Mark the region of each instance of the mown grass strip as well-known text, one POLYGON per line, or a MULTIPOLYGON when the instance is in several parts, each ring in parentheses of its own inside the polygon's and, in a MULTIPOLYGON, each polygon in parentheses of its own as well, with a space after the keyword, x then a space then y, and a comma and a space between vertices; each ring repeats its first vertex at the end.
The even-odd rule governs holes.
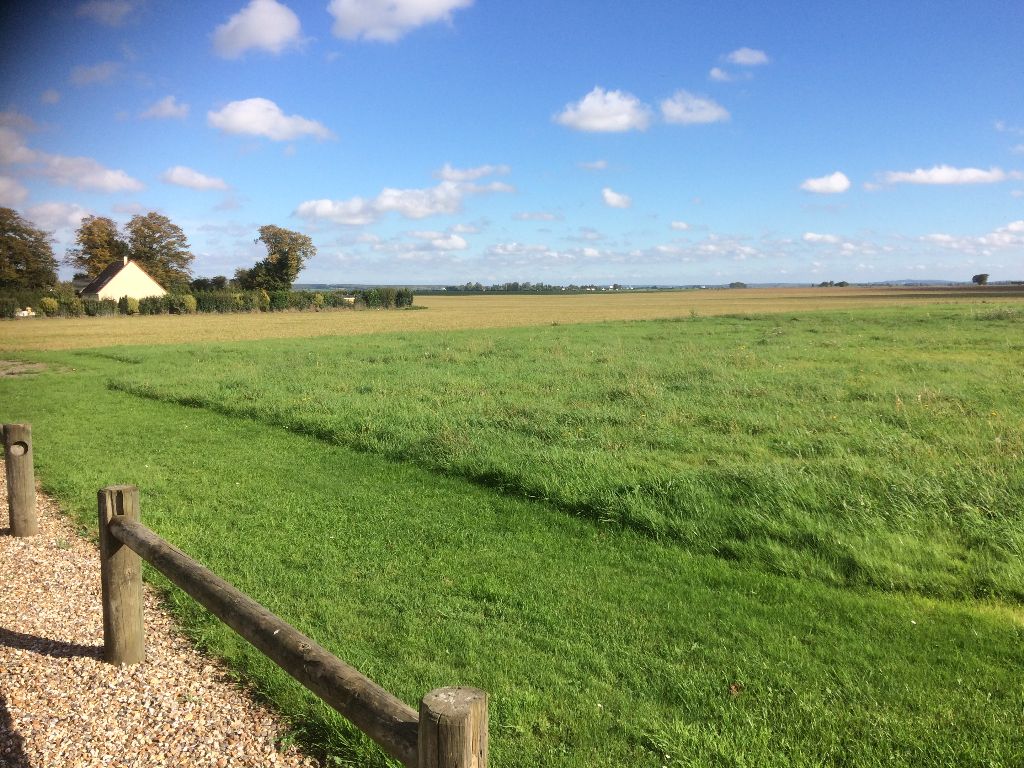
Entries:
POLYGON ((1023 315, 980 314, 973 308, 917 309, 832 315, 766 316, 341 339, 128 351, 133 362, 110 376, 109 387, 136 395, 230 414, 459 477, 522 498, 537 498, 564 511, 675 542, 689 551, 739 561, 782 575, 931 595, 1024 597, 1024 472, 1024 370, 1019 367, 1023 315))

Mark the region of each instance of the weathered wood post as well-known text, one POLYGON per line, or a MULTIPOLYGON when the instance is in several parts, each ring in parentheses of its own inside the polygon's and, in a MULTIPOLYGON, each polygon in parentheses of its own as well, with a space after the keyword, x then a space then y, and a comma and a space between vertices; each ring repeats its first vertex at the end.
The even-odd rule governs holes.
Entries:
POLYGON ((138 522, 140 515, 138 487, 130 485, 114 485, 98 490, 99 533, 104 640, 104 656, 111 664, 126 665, 141 663, 145 659, 141 558, 112 535, 107 526, 116 517, 138 522))
POLYGON ((31 424, 4 424, 3 429, 4 452, 11 533, 17 537, 35 536, 38 532, 31 432, 31 424))
POLYGON ((488 700, 487 693, 479 689, 467 687, 438 688, 425 695, 420 702, 418 736, 418 758, 419 768, 486 768, 488 760, 488 700))

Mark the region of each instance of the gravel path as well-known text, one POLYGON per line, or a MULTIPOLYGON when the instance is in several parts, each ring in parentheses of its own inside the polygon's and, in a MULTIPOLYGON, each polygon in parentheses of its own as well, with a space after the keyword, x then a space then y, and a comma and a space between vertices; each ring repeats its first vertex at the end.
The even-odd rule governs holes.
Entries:
MULTIPOLYGON (((282 722, 233 683, 223 667, 199 654, 177 630, 147 586, 145 599, 146 663, 121 669, 102 662, 102 621, 98 551, 96 545, 80 537, 53 501, 37 492, 40 535, 25 540, 12 537, 9 528, 0 528, 0 766, 7 768, 86 768, 94 766, 213 766, 217 768, 252 766, 317 766, 292 748, 280 753, 275 745, 286 730, 282 722)), ((0 460, 0 527, 9 524, 5 474, 0 460)))

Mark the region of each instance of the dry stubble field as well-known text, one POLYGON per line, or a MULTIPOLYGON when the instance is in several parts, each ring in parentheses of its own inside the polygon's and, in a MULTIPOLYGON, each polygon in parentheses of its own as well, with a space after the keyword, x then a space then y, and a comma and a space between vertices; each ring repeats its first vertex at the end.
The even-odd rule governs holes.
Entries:
POLYGON ((125 345, 142 345, 366 334, 388 332, 450 330, 686 317, 695 314, 704 316, 841 309, 932 303, 955 303, 989 301, 1024 301, 1024 285, 953 288, 813 288, 698 290, 601 294, 428 296, 416 297, 415 304, 426 311, 349 311, 260 313, 215 315, 32 319, 0 324, 0 349, 11 351, 72 349, 125 345))

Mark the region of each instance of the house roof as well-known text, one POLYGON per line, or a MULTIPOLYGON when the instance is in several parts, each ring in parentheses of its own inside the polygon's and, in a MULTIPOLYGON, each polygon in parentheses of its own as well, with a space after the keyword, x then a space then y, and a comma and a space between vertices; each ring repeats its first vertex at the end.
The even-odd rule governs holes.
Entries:
MULTIPOLYGON (((126 258, 122 261, 116 261, 111 263, 98 274, 95 278, 79 291, 80 295, 91 293, 98 293, 118 275, 121 271, 127 267, 129 263, 135 263, 131 260, 126 258)), ((135 266, 148 277, 153 278, 143 268, 136 263, 135 266)))

